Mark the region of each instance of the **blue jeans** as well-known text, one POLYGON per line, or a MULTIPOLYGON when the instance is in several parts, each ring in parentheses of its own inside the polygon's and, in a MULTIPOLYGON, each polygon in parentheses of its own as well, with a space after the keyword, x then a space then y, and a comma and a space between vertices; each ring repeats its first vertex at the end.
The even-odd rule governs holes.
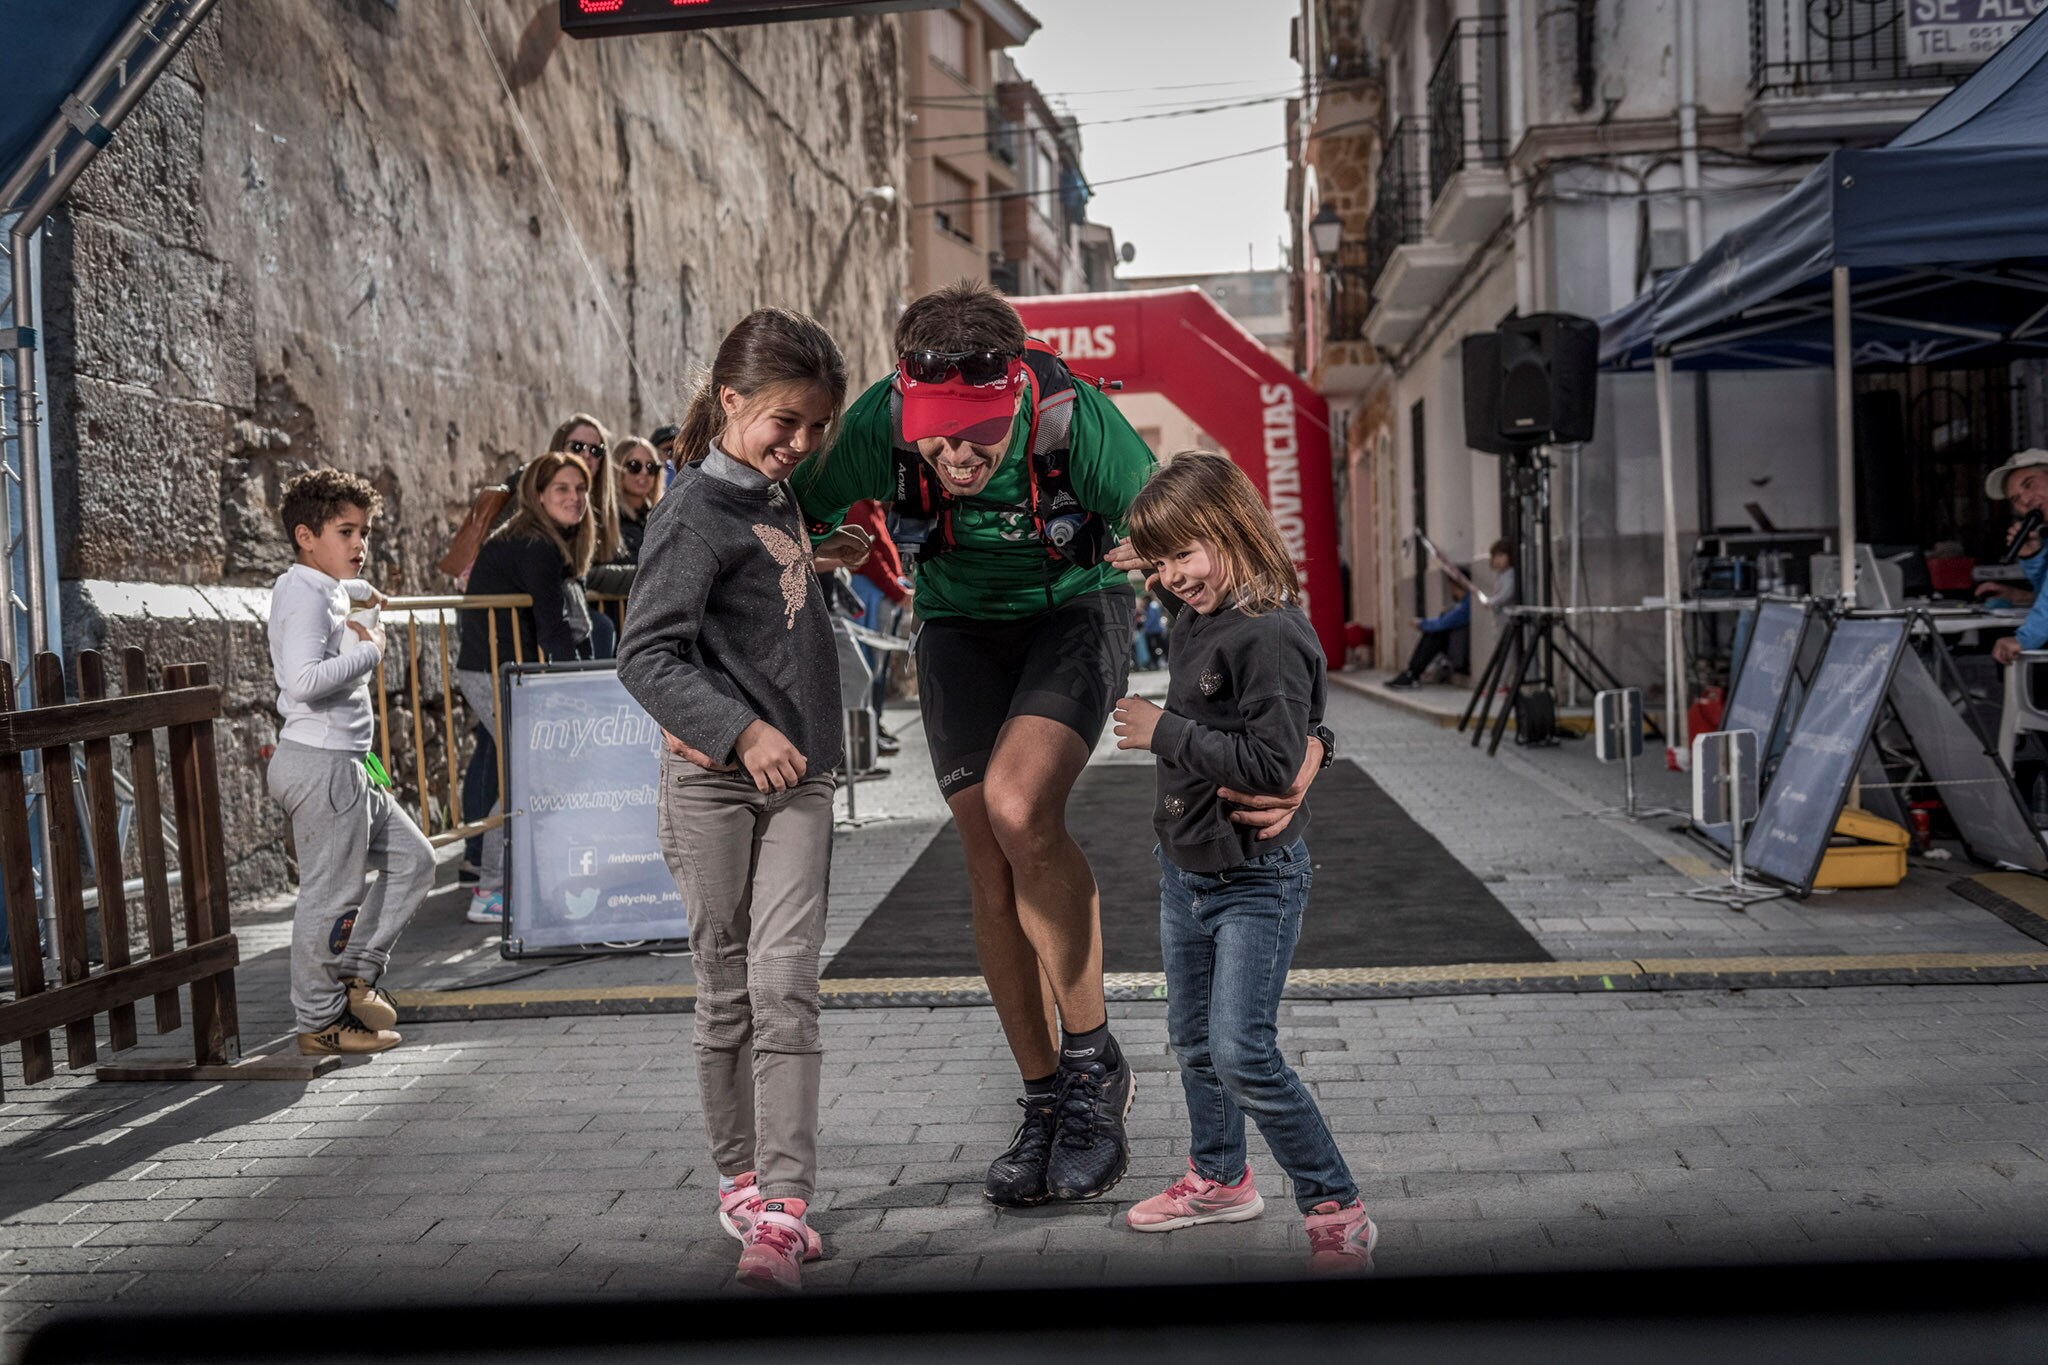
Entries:
MULTIPOLYGON (((475 745, 472 759, 465 771, 461 788, 461 818, 465 824, 484 819, 496 804, 498 797, 498 763, 494 737, 490 726, 479 724, 474 729, 475 745)), ((464 856, 467 862, 481 866, 483 836, 477 835, 466 840, 464 856)))
POLYGON ((1167 979, 1169 1041, 1179 1062, 1191 1127, 1190 1159, 1196 1172, 1207 1179, 1234 1184, 1247 1166, 1245 1115, 1255 1119, 1276 1161, 1293 1181, 1296 1202, 1304 1214, 1327 1200, 1348 1206, 1360 1195, 1314 1100, 1283 1057, 1277 1041, 1277 1012, 1313 876, 1305 842, 1299 838, 1220 874, 1208 875, 1181 870, 1161 853, 1161 942, 1167 979))

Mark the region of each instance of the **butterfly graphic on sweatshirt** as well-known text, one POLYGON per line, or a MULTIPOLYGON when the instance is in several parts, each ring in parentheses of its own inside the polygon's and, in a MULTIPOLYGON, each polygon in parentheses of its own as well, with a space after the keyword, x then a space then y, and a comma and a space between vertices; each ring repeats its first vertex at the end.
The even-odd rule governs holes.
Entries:
POLYGON ((805 542, 776 527, 755 523, 751 529, 781 568, 779 582, 785 613, 785 629, 793 629, 797 613, 806 601, 813 572, 810 550, 805 542))

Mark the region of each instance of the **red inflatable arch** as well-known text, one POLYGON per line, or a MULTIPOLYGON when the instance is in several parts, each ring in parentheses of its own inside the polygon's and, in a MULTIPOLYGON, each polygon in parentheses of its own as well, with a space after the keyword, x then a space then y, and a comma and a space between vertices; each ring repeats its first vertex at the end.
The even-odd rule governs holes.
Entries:
POLYGON ((1342 599, 1327 406, 1323 397, 1278 361, 1255 338, 1201 290, 1193 286, 1154 291, 1012 298, 1030 333, 1056 347, 1081 372, 1122 383, 1126 392, 1155 392, 1167 398, 1221 442, 1227 454, 1249 475, 1275 518, 1305 588, 1307 612, 1330 662, 1340 664, 1344 657, 1343 628, 1346 606, 1342 599))

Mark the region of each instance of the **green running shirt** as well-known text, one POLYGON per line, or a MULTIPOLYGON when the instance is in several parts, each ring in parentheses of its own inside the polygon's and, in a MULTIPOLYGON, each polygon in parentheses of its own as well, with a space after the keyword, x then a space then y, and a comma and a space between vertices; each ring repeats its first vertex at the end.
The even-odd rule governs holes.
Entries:
MULTIPOLYGON (((1015 621, 1044 613, 1083 595, 1126 583, 1126 574, 1105 564, 1083 569, 1049 557, 1031 521, 1028 466, 1029 422, 1016 422, 1008 450, 987 487, 978 496, 954 502, 952 549, 916 569, 916 609, 919 617, 1015 621)), ((893 461, 894 427, 887 378, 871 386, 847 410, 832 448, 802 464, 789 480, 806 517, 834 528, 854 502, 869 497, 887 502, 894 497, 893 461)), ((1109 399, 1087 381, 1078 381, 1070 435, 1070 472, 1075 494, 1123 538, 1127 509, 1156 467, 1153 454, 1109 399)), ((1036 393, 1026 392, 1024 412, 1035 407, 1036 393)))

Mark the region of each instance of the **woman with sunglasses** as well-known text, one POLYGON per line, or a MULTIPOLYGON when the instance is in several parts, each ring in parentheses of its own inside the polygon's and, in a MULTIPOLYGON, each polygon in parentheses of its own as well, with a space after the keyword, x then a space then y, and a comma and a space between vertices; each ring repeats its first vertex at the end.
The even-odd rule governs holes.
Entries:
MULTIPOLYGON (((961 282, 915 300, 896 325, 897 372, 869 388, 848 410, 833 450, 802 465, 791 480, 815 537, 824 535, 862 498, 895 499, 898 515, 909 514, 896 482, 914 477, 936 491, 937 519, 916 565, 916 604, 922 623, 914 646, 922 712, 939 786, 954 816, 967 860, 978 958, 1022 1081, 1023 1124, 988 1170, 984 1197, 1005 1208, 1100 1197, 1122 1178, 1129 1156, 1123 1123, 1131 1102, 1132 1070, 1109 1033, 1104 994, 1099 906, 1092 870, 1066 828, 1066 801, 1127 681, 1134 598, 1123 571, 1097 556, 1056 554, 1055 517, 1040 518, 1031 451, 1040 384, 1061 381, 1064 372, 1039 356, 1047 382, 1025 362, 1028 335, 1014 307, 984 283, 961 282)), ((1097 527, 1121 534, 1125 511, 1155 469, 1152 453, 1107 398, 1083 382, 1072 387, 1065 465, 1081 513, 1097 527)))
POLYGON ((617 470, 619 526, 622 540, 621 563, 638 564, 648 516, 662 495, 663 460, 650 441, 636 436, 621 439, 609 457, 617 470))

